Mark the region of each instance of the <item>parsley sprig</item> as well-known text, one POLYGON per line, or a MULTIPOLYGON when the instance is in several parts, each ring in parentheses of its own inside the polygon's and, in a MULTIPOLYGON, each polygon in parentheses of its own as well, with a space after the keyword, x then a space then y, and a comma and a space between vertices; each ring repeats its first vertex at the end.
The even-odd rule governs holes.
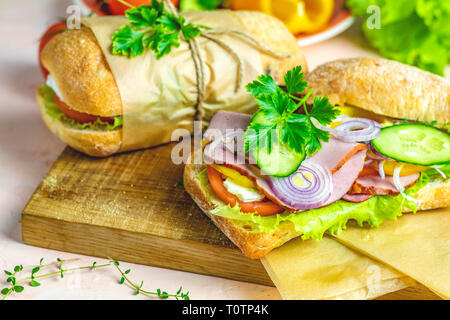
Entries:
POLYGON ((253 117, 245 135, 245 146, 246 152, 253 148, 266 147, 269 154, 272 150, 272 144, 275 140, 286 145, 296 153, 312 155, 321 149, 320 141, 329 142, 329 132, 323 130, 314 125, 313 118, 323 126, 329 125, 341 112, 331 105, 328 98, 319 96, 315 98, 311 110, 307 109, 307 101, 313 92, 312 88, 302 97, 297 97, 307 90, 308 82, 304 80, 304 74, 300 65, 285 73, 286 91, 279 87, 270 75, 261 75, 253 82, 247 85, 248 92, 254 96, 260 108, 257 114, 253 117), (300 114, 295 112, 303 106, 304 114, 300 114), (264 121, 260 121, 262 112, 264 121))
POLYGON ((203 29, 210 29, 209 27, 191 23, 187 23, 186 19, 182 16, 176 16, 166 10, 163 1, 152 0, 149 5, 144 5, 127 10, 125 14, 130 24, 124 25, 112 35, 112 53, 116 55, 121 55, 133 58, 144 53, 148 49, 154 51, 157 59, 160 59, 171 51, 172 47, 179 48, 181 35, 187 42, 200 35, 203 29))

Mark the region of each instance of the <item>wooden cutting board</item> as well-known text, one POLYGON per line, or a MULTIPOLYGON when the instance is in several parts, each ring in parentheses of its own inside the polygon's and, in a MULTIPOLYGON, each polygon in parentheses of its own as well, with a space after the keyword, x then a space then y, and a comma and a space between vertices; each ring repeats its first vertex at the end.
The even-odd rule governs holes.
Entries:
MULTIPOLYGON (((171 159, 172 144, 157 148, 118 155, 104 159, 98 159, 85 156, 69 148, 62 153, 33 195, 22 214, 22 235, 24 243, 46 248, 104 258, 112 257, 117 260, 209 275, 273 286, 272 282, 259 260, 251 260, 244 256, 240 251, 199 209, 184 190, 182 185, 183 165, 174 165, 171 159)), ((390 299, 437 299, 438 297, 424 287, 413 287, 383 297, 390 299)))

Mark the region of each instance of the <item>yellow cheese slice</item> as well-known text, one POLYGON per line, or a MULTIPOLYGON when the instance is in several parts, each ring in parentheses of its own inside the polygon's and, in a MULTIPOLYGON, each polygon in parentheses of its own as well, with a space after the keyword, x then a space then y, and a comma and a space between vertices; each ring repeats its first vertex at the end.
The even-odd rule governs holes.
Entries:
POLYGON ((321 241, 295 239, 274 250, 260 260, 279 291, 282 298, 291 300, 304 299, 312 300, 321 299, 371 299, 415 285, 415 281, 390 267, 344 246, 331 237, 326 237, 321 241))
POLYGON ((386 221, 379 228, 371 229, 361 228, 356 226, 350 227, 340 235, 336 237, 340 242, 388 265, 418 281, 443 298, 450 300, 450 207, 416 214, 407 214, 401 217, 396 221, 386 221))

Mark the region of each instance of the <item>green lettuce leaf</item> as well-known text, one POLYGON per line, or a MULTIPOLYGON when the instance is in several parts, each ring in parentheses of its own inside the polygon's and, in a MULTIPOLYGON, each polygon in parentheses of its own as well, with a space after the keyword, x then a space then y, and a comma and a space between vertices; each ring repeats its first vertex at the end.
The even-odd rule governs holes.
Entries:
POLYGON ((80 129, 84 129, 102 131, 112 131, 121 128, 123 124, 123 116, 118 116, 114 117, 114 122, 111 124, 108 122, 101 121, 99 118, 93 123, 80 123, 74 120, 67 117, 60 109, 56 103, 54 99, 55 94, 52 88, 45 84, 37 89, 40 91, 40 92, 44 99, 45 110, 47 114, 52 118, 63 122, 67 125, 80 129))
POLYGON ((348 0, 347 5, 355 15, 364 17, 363 30, 366 37, 373 47, 378 49, 382 55, 388 58, 412 65, 443 76, 445 67, 450 59, 450 15, 450 1, 432 0, 348 0), (366 10, 372 5, 380 7, 381 29, 370 29, 367 23, 373 13, 366 10))
MULTIPOLYGON (((214 203, 216 207, 211 213, 215 215, 231 219, 236 224, 256 232, 270 232, 276 230, 281 224, 288 223, 294 224, 295 229, 301 236, 305 240, 310 239, 321 240, 326 231, 333 235, 337 235, 346 229, 347 222, 354 219, 360 226, 379 227, 383 221, 388 220, 395 221, 398 217, 402 215, 402 208, 407 208, 415 214, 417 211, 417 205, 413 198, 415 194, 432 180, 439 179, 443 179, 437 170, 432 169, 424 172, 414 186, 405 191, 404 195, 400 194, 396 196, 374 196, 362 203, 352 203, 340 200, 326 207, 311 210, 299 213, 285 213, 267 217, 263 217, 252 214, 241 212, 238 206, 232 207, 223 203, 216 197, 209 184, 206 170, 201 172, 197 177, 202 187, 206 192, 209 200, 214 203)), ((450 164, 439 168, 440 171, 450 177, 450 164)))

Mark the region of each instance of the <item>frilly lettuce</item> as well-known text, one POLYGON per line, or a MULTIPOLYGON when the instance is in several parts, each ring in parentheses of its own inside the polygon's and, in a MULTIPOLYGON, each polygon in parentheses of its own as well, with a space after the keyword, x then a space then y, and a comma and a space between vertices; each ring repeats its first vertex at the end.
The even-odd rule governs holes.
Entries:
POLYGON ((380 7, 381 29, 368 28, 367 22, 363 24, 363 30, 366 37, 371 44, 380 51, 383 56, 427 70, 434 73, 442 75, 445 67, 450 59, 450 17, 450 1, 434 0, 347 0, 347 6, 352 9, 354 14, 369 19, 373 13, 367 11, 369 6, 374 5, 380 7))
MULTIPOLYGON (((281 224, 288 223, 292 223, 298 233, 302 235, 302 239, 306 240, 309 239, 321 240, 325 232, 335 235, 339 234, 346 229, 347 222, 354 219, 360 227, 366 224, 371 227, 378 227, 383 221, 388 220, 395 221, 398 217, 402 215, 402 208, 407 208, 416 214, 417 210, 417 205, 413 198, 417 192, 428 184, 433 179, 440 179, 441 174, 436 169, 432 169, 423 173, 414 186, 405 191, 406 197, 401 194, 395 196, 374 196, 362 203, 352 203, 340 200, 326 207, 311 210, 299 213, 292 213, 286 212, 282 214, 266 217, 241 212, 238 206, 233 207, 226 205, 217 198, 210 187, 206 171, 202 171, 197 177, 202 187, 206 192, 210 201, 211 201, 217 206, 211 213, 215 215, 230 219, 240 226, 248 228, 255 232, 270 232, 276 230, 281 224)), ((446 165, 438 169, 449 177, 450 175, 450 165, 446 165)))
POLYGON ((70 126, 75 127, 79 129, 84 129, 104 131, 112 131, 121 128, 123 124, 123 116, 118 116, 114 117, 114 123, 111 124, 107 122, 102 121, 98 118, 95 122, 91 123, 80 123, 74 120, 67 117, 59 108, 54 99, 55 94, 52 88, 45 84, 38 89, 43 97, 45 106, 45 110, 48 116, 52 117, 51 118, 59 120, 70 126))

